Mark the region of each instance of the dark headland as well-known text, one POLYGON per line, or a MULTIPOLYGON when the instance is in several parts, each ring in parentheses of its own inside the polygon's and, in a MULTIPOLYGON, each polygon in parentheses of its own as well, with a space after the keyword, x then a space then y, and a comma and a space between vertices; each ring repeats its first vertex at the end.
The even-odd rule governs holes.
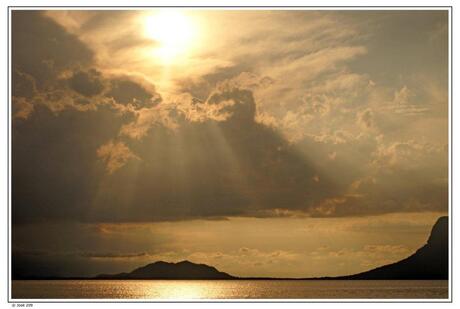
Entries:
POLYGON ((334 278, 335 279, 384 280, 410 280, 408 279, 419 280, 427 279, 434 280, 448 280, 448 259, 449 245, 448 216, 439 218, 433 227, 426 244, 420 248, 412 255, 398 262, 379 267, 371 270, 353 275, 334 278))
POLYGON ((241 277, 236 277, 224 272, 219 271, 214 267, 203 264, 198 264, 187 261, 183 261, 176 263, 170 263, 162 261, 155 262, 139 268, 127 273, 111 274, 101 274, 91 278, 26 278, 19 276, 12 276, 16 279, 80 279, 105 280, 110 279, 114 280, 139 279, 157 279, 212 280, 328 280, 448 280, 448 251, 449 246, 448 217, 441 217, 436 222, 426 243, 414 253, 401 261, 386 265, 364 272, 352 275, 336 277, 308 278, 277 278, 259 277, 255 278, 241 277))

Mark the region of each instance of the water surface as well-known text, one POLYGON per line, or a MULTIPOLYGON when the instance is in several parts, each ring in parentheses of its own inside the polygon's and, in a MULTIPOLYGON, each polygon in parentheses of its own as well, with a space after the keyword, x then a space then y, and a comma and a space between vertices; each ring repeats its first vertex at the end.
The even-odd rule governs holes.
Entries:
POLYGON ((330 280, 324 281, 306 280, 168 280, 12 280, 12 299, 34 299, 38 298, 57 299, 150 299, 154 300, 169 299, 306 299, 335 299, 339 298, 370 299, 374 298, 383 299, 448 298, 448 280, 442 280, 330 280))

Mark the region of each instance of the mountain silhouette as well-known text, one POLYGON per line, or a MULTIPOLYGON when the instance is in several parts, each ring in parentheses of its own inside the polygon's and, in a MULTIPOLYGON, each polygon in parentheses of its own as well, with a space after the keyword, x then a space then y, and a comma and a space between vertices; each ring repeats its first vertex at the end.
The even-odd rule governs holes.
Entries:
POLYGON ((448 280, 448 260, 449 242, 448 217, 444 216, 439 218, 433 227, 430 235, 426 244, 420 248, 412 255, 398 262, 379 267, 372 270, 353 275, 333 278, 334 279, 340 279, 379 280, 383 279, 392 280, 448 280))
POLYGON ((97 276, 96 279, 238 279, 224 272, 219 272, 216 268, 203 264, 196 264, 186 260, 176 263, 171 263, 160 261, 138 268, 129 273, 109 274, 102 274, 97 276))

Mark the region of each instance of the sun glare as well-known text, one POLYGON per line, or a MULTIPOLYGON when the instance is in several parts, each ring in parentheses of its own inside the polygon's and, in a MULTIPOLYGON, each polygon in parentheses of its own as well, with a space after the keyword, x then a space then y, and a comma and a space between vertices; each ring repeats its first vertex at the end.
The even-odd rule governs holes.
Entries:
POLYGON ((189 53, 197 36, 197 26, 190 16, 183 12, 179 11, 172 11, 166 10, 145 16, 144 27, 145 35, 156 42, 157 44, 154 49, 154 55, 159 58, 164 62, 168 63, 185 56, 189 53))

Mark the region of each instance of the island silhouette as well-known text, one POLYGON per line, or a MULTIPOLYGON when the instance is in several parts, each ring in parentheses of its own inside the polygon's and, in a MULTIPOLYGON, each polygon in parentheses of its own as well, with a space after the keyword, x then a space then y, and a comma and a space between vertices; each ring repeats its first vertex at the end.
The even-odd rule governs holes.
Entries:
POLYGON ((204 264, 197 264, 186 260, 176 263, 172 263, 163 261, 159 261, 137 268, 132 271, 127 273, 109 274, 100 274, 94 277, 77 278, 73 277, 33 278, 27 278, 15 277, 18 279, 76 279, 109 280, 149 279, 154 280, 250 280, 447 280, 449 271, 448 259, 449 253, 449 242, 448 217, 444 216, 439 218, 433 227, 426 244, 421 247, 414 253, 408 257, 400 261, 386 265, 367 271, 352 275, 332 277, 298 278, 251 277, 237 277, 218 270, 215 267, 204 264))
POLYGON ((123 273, 110 275, 106 274, 102 274, 95 277, 97 279, 207 279, 239 279, 224 272, 220 272, 214 267, 203 264, 196 264, 186 260, 176 263, 171 263, 160 261, 138 268, 129 273, 123 273))

